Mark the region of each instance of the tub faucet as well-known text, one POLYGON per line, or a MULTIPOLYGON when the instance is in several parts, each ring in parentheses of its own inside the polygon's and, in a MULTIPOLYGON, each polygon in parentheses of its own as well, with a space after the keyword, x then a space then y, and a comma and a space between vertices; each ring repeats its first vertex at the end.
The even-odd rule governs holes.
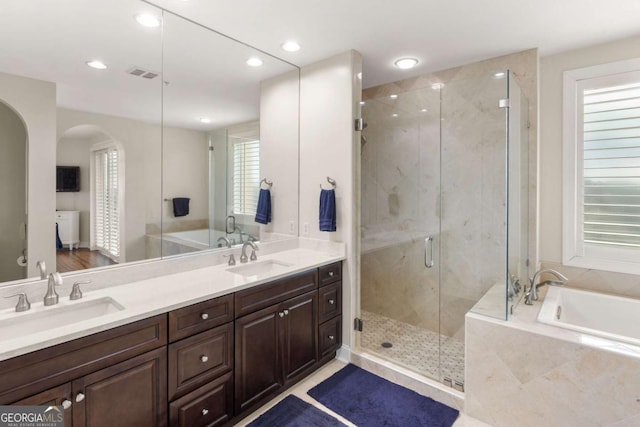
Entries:
POLYGON ((49 274, 48 283, 48 287, 47 292, 44 297, 44 305, 49 306, 58 304, 59 296, 55 290, 55 286, 59 286, 62 285, 62 278, 58 272, 54 272, 49 274))
POLYGON ((222 242, 220 241, 224 242, 227 248, 231 248, 231 242, 229 239, 229 238, 222 236, 224 237, 219 237, 217 240, 218 243, 222 242))
POLYGON ((255 251, 258 250, 258 246, 253 242, 251 241, 247 241, 243 243, 241 257, 240 256, 240 261, 241 263, 245 263, 249 260, 246 254, 246 250, 247 246, 251 246, 252 250, 251 256, 250 257, 251 261, 253 261, 257 260, 257 255, 256 257, 255 251))
POLYGON ((525 293, 525 305, 532 305, 534 301, 538 301, 537 287, 547 284, 557 284, 562 285, 569 280, 565 276, 558 272, 554 270, 550 269, 542 269, 538 270, 530 280, 530 284, 529 288, 525 293), (543 274, 550 274, 556 277, 560 282, 546 281, 540 284, 536 284, 536 279, 543 274))

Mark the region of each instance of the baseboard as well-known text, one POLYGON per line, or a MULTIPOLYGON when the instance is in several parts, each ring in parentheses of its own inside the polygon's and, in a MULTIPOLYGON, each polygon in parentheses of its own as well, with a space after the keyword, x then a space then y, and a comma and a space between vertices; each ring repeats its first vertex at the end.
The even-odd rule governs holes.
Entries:
POLYGON ((337 351, 336 354, 336 359, 337 359, 345 363, 350 363, 351 361, 351 350, 349 346, 343 344, 337 351))

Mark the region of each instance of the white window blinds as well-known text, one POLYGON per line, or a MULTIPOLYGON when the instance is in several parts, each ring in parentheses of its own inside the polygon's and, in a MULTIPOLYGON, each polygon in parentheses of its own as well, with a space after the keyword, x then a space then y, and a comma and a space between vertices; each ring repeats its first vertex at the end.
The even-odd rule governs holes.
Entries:
POLYGON ((640 248, 640 79, 621 76, 616 83, 590 88, 588 82, 582 91, 582 105, 584 209, 584 243, 617 247, 640 248))
POLYGON ((233 144, 233 210, 234 214, 255 215, 257 205, 260 179, 259 148, 259 140, 249 141, 237 142, 233 144))
POLYGON ((118 173, 119 167, 118 152, 115 146, 94 152, 95 162, 95 244, 101 251, 105 252, 117 260, 120 254, 120 225, 119 221, 120 217, 118 197, 119 178, 118 173))

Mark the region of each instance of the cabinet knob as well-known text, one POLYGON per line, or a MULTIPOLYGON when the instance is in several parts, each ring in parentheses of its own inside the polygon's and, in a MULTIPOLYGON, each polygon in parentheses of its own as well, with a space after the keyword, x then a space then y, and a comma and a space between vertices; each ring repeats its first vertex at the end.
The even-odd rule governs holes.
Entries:
POLYGON ((288 309, 284 309, 286 310, 283 310, 284 315, 288 315, 289 314, 289 310, 288 309))
POLYGON ((335 335, 330 335, 329 334, 328 339, 333 341, 335 337, 333 336, 335 335))
POLYGON ((208 356, 204 355, 203 354, 200 358, 201 362, 204 363, 208 362, 208 356))
POLYGON ((202 411, 202 415, 205 416, 209 413, 208 409, 203 409, 202 411))
POLYGON ((84 400, 85 399, 85 395, 82 393, 78 393, 75 400, 77 401, 75 402, 80 402, 84 400))
POLYGON ((280 318, 284 317, 284 312, 280 312, 278 313, 279 317, 282 317, 280 318))
POLYGON ((203 320, 207 320, 209 317, 210 316, 206 313, 202 313, 201 316, 201 317, 203 320))
POLYGON ((61 406, 62 405, 64 410, 65 410, 69 409, 72 405, 72 403, 69 399, 65 399, 61 402, 61 406))
POLYGON ((334 276, 334 272, 333 271, 329 271, 328 274, 331 278, 332 277, 334 276))
POLYGON ((329 299, 328 302, 330 305, 334 305, 335 303, 336 302, 332 299, 329 299))

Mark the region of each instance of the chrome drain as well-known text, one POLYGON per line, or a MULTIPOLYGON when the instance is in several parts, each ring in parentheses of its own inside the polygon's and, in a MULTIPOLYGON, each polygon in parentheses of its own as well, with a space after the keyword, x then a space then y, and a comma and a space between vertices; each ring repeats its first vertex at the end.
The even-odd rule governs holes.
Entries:
POLYGON ((394 345, 392 343, 388 342, 384 342, 380 345, 384 348, 390 348, 394 345))

